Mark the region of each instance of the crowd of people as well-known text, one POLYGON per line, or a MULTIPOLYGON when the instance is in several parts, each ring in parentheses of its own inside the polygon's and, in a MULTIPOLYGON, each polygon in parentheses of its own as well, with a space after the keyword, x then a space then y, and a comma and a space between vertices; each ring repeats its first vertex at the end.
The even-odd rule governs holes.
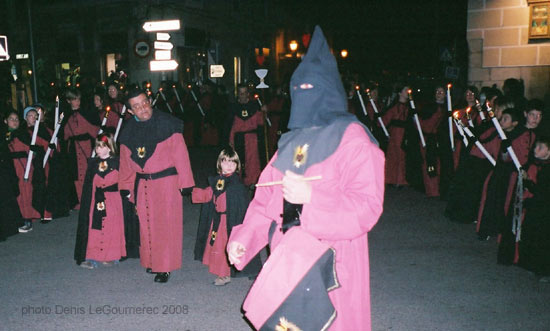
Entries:
POLYGON ((478 88, 474 86, 460 88, 445 84, 436 84, 422 93, 414 86, 396 82, 391 88, 384 88, 375 84, 368 86, 357 85, 353 82, 348 85, 350 109, 376 136, 386 152, 385 182, 389 187, 400 188, 409 186, 422 192, 428 197, 441 199, 447 202, 445 215, 450 221, 467 224, 475 223, 478 239, 484 241, 495 239, 498 246, 497 263, 507 265, 518 265, 538 275, 541 282, 550 282, 550 258, 548 204, 541 201, 550 201, 548 174, 550 170, 550 133, 547 126, 542 125, 543 114, 548 106, 540 99, 525 99, 521 80, 510 78, 505 81, 502 90, 495 86, 478 88))
MULTIPOLYGON (((33 230, 33 222, 50 223, 76 209, 79 213, 74 259, 79 266, 90 269, 117 264, 127 258, 139 258, 147 273, 154 274, 154 282, 165 283, 182 262, 183 214, 182 195, 191 195, 192 202, 203 204, 195 248, 195 258, 207 265, 217 286, 227 285, 235 275, 256 277, 262 266, 258 252, 269 243, 273 255, 282 258, 276 247, 294 247, 296 241, 320 248, 321 253, 344 254, 328 269, 347 276, 326 289, 330 303, 326 323, 334 319, 332 311, 339 311, 335 326, 370 325, 370 301, 356 296, 355 288, 368 283, 367 233, 377 221, 382 209, 384 185, 398 189, 408 185, 432 197, 447 201, 445 216, 455 223, 475 223, 479 240, 497 239, 499 264, 516 264, 540 275, 542 281, 550 281, 550 223, 548 218, 550 195, 550 135, 540 126, 546 105, 539 99, 525 100, 519 79, 508 79, 502 88, 469 86, 462 88, 437 83, 426 93, 402 81, 388 86, 350 81, 343 86, 334 59, 319 31, 311 50, 307 53, 288 86, 292 104, 283 88, 275 88, 268 92, 254 91, 247 85, 238 85, 236 101, 231 104, 222 88, 210 82, 186 88, 165 81, 153 95, 148 84, 123 89, 115 81, 84 95, 77 89, 67 89, 54 111, 39 104, 5 113, 0 158, 0 175, 5 188, 1 194, 0 239, 33 230), (208 178, 208 188, 196 188, 187 151, 188 146, 220 146, 216 174, 208 178), (336 219, 349 222, 338 228, 329 224, 336 219), (352 301, 356 311, 345 308, 352 301), (352 265, 356 275, 347 274, 352 265), (344 191, 335 195, 335 187, 344 191)), ((245 303, 245 309, 254 310, 252 302, 245 303)), ((269 279, 260 273, 259 282, 269 279)), ((253 288, 250 300, 257 294, 253 288)))

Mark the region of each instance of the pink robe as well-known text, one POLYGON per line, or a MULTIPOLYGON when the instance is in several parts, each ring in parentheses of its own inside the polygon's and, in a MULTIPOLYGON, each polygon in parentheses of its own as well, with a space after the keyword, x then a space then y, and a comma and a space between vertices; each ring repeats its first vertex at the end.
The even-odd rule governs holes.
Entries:
POLYGON ((228 241, 226 220, 227 218, 225 213, 226 209, 226 193, 223 193, 216 198, 214 195, 211 186, 204 189, 198 188, 194 188, 192 192, 192 203, 206 203, 215 198, 214 204, 217 212, 224 213, 220 215, 220 222, 215 240, 214 245, 210 245, 212 229, 212 222, 210 225, 202 262, 209 267, 209 272, 220 277, 230 276, 231 272, 226 253, 227 239, 228 241))
MULTIPOLYGON (((41 217, 40 211, 35 210, 32 204, 33 186, 32 184, 34 168, 32 162, 30 169, 28 181, 23 180, 27 161, 27 156, 22 158, 13 159, 14 166, 19 182, 19 189, 20 193, 17 200, 23 219, 40 219, 41 217)), ((25 152, 28 156, 29 146, 20 141, 18 138, 14 138, 9 144, 9 148, 10 152, 25 152)), ((36 153, 34 153, 33 158, 36 158, 36 153)))
MULTIPOLYGON (((75 145, 77 160, 77 178, 74 182, 78 199, 79 202, 81 200, 82 192, 88 161, 92 154, 92 145, 88 139, 83 141, 75 141, 75 145)), ((77 110, 68 120, 64 129, 64 139, 69 140, 71 136, 76 136, 84 134, 88 134, 92 137, 96 137, 100 127, 90 124, 77 110)), ((79 210, 79 204, 74 208, 79 210)))
POLYGON ((402 147, 405 132, 405 128, 391 125, 391 121, 407 121, 408 111, 408 104, 397 103, 384 114, 382 118, 385 125, 389 131, 390 136, 386 153, 386 158, 385 181, 387 184, 402 185, 407 185, 406 176, 405 152, 402 147))
POLYGON ((186 145, 181 133, 174 133, 167 139, 157 144, 153 154, 147 161, 143 169, 130 158, 131 152, 125 144, 120 146, 120 175, 119 190, 130 190, 132 202, 136 201, 140 225, 140 260, 143 267, 150 268, 155 272, 169 272, 182 267, 183 212, 182 199, 179 189, 195 186, 192 174, 186 145), (175 166, 178 174, 153 180, 139 180, 138 197, 134 197, 134 184, 137 173, 156 173, 175 166))
MULTIPOLYGON (((336 151, 324 161, 307 168, 304 177, 322 175, 322 180, 311 181, 312 189, 311 202, 303 205, 301 217, 301 228, 336 250, 336 272, 340 287, 328 293, 338 315, 329 329, 333 330, 371 330, 370 309, 369 260, 367 234, 377 222, 382 212, 384 192, 384 156, 382 151, 370 141, 363 128, 356 124, 351 124, 346 130, 336 151)), ((271 249, 275 250, 283 235, 280 230, 283 205, 282 185, 258 187, 242 224, 233 228, 229 242, 235 241, 245 245, 246 251, 236 268, 241 269, 268 243, 268 233, 272 220, 276 221, 278 226, 273 235, 271 249)), ((265 182, 282 180, 283 174, 271 165, 277 154, 261 174, 259 182, 265 182)))
MULTIPOLYGON (((256 133, 248 133, 244 136, 246 156, 239 155, 242 161, 244 158, 245 170, 245 176, 242 183, 246 186, 256 183, 260 174, 261 170, 259 151, 258 148, 264 148, 264 146, 258 146, 258 138, 256 133)), ((230 144, 234 147, 234 141, 235 133, 251 131, 264 124, 263 112, 258 111, 245 121, 235 115, 230 134, 230 144)))
POLYGON ((118 171, 112 170, 103 178, 96 174, 93 179, 91 197, 92 197, 90 209, 89 220, 88 240, 86 252, 86 259, 90 259, 98 261, 112 261, 117 260, 126 255, 124 231, 124 217, 122 207, 122 201, 119 191, 111 192, 105 192, 106 217, 103 219, 102 230, 92 229, 93 214, 95 207, 95 195, 96 187, 108 187, 118 182, 118 171))

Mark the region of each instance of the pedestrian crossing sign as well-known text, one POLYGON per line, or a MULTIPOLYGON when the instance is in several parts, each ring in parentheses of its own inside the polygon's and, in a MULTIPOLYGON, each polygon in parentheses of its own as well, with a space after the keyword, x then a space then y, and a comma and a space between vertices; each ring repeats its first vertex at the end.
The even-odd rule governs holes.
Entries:
POLYGON ((0 61, 5 61, 9 60, 10 56, 9 58, 8 50, 7 37, 5 36, 0 35, 0 61))

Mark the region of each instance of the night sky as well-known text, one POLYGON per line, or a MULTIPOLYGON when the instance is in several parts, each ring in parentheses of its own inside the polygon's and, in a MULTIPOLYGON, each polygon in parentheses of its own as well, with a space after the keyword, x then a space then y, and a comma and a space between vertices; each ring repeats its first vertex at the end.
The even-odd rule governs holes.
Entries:
POLYGON ((394 71, 407 71, 427 75, 437 72, 441 49, 445 47, 457 51, 458 61, 455 65, 463 65, 467 58, 466 33, 466 20, 467 0, 427 0, 413 1, 401 0, 329 1, 301 0, 303 1, 281 1, 282 5, 290 12, 304 22, 304 30, 318 23, 332 42, 335 51, 345 48, 349 50, 348 63, 355 69, 366 72, 377 72, 383 69, 394 71))

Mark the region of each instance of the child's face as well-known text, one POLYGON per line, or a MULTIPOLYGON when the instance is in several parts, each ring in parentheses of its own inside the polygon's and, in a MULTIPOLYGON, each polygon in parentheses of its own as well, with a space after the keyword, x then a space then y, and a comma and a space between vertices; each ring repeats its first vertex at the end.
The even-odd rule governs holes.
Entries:
POLYGON ((535 158, 542 160, 548 160, 550 157, 550 150, 548 146, 546 144, 542 143, 538 142, 540 143, 537 143, 534 150, 534 154, 535 158))
POLYGON ((96 108, 102 108, 103 104, 102 103, 101 97, 98 95, 94 95, 94 104, 96 108))
POLYGON ((108 88, 108 93, 111 98, 116 99, 118 95, 118 91, 116 87, 112 85, 111 84, 108 88))
POLYGON ((223 159, 221 163, 222 174, 225 175, 234 173, 237 167, 237 166, 236 162, 225 159, 223 159))
POLYGON ((9 116, 4 122, 8 125, 9 128, 13 130, 18 129, 20 123, 19 118, 17 115, 12 113, 9 116))
POLYGON ((32 110, 28 112, 26 117, 25 119, 29 127, 34 126, 36 121, 38 118, 38 114, 36 111, 32 110))
POLYGON ((534 129, 537 128, 541 121, 542 117, 542 112, 538 110, 534 109, 526 113, 525 112, 526 120, 526 127, 530 129, 534 129))
POLYGON ((517 121, 513 121, 512 118, 513 117, 509 114, 503 114, 500 120, 500 124, 503 130, 508 132, 513 130, 517 124, 517 121))
POLYGON ((70 99, 67 101, 70 105, 72 110, 76 110, 80 108, 81 99, 80 98, 76 98, 74 99, 70 99))
POLYGON ((99 158, 104 159, 108 158, 110 155, 110 150, 108 146, 104 145, 97 145, 95 149, 97 154, 99 158))

